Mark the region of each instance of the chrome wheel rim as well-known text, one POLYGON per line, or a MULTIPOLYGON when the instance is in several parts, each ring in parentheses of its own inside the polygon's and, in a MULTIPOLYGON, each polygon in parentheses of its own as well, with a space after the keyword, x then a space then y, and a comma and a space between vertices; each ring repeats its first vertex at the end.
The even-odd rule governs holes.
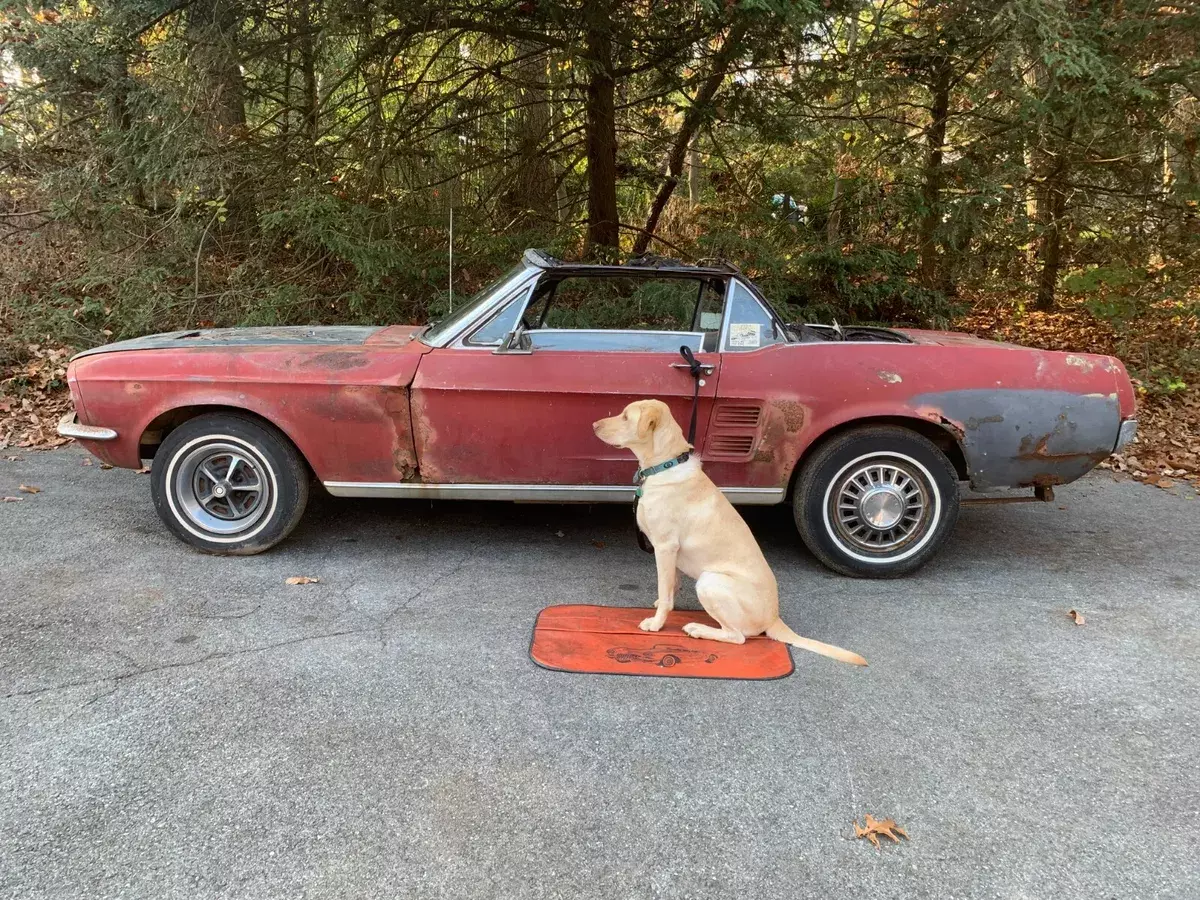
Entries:
POLYGON ((872 555, 891 555, 901 551, 927 532, 933 517, 930 489, 920 470, 900 457, 876 456, 859 462, 840 473, 829 494, 828 520, 840 542, 852 549, 872 555))
POLYGON ((209 533, 223 535, 234 535, 253 528, 265 515, 271 504, 271 481, 267 465, 261 456, 244 446, 222 441, 213 441, 191 448, 175 468, 173 489, 181 510, 194 525, 209 533))

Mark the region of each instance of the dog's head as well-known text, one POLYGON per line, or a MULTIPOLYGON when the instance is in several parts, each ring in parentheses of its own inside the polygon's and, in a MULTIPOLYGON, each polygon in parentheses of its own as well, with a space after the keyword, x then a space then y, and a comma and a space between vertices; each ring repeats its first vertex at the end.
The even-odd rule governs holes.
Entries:
POLYGON ((661 401, 652 399, 636 401, 626 406, 621 414, 596 421, 593 425, 594 432, 602 441, 613 446, 632 450, 640 457, 656 457, 662 455, 677 455, 690 447, 666 404, 661 401))

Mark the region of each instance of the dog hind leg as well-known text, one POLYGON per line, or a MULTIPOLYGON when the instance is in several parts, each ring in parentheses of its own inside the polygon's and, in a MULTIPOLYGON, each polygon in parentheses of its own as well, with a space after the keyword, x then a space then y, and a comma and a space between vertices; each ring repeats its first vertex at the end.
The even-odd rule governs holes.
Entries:
POLYGON ((746 638, 742 631, 731 624, 736 618, 738 583, 729 576, 703 572, 696 582, 697 595, 704 609, 721 627, 717 628, 699 623, 689 623, 683 626, 684 632, 693 638, 712 640, 736 644, 743 644, 746 638))

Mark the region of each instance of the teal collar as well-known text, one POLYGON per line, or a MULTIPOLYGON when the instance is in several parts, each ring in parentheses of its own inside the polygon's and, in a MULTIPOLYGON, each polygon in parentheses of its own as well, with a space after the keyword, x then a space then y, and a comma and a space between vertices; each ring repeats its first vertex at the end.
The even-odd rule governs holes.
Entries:
POLYGON ((633 481, 634 484, 639 486, 636 492, 637 497, 642 497, 642 488, 641 486, 648 477, 668 470, 684 463, 691 457, 691 451, 686 451, 678 456, 663 462, 647 468, 638 470, 635 474, 633 481))

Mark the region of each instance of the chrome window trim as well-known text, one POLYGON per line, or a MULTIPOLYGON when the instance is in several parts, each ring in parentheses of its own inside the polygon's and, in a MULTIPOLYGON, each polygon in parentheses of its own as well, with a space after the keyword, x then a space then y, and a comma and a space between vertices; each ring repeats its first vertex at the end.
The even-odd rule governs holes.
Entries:
MULTIPOLYGON (((469 483, 383 482, 351 482, 327 481, 322 484, 331 495, 343 497, 497 500, 564 503, 573 502, 596 503, 624 503, 632 501, 636 488, 632 485, 479 484, 469 483)), ((785 490, 776 488, 723 487, 721 491, 734 503, 740 505, 772 505, 784 502, 785 490)))
POLYGON ((491 301, 486 304, 471 318, 462 323, 455 332, 438 341, 427 341, 423 335, 417 339, 428 346, 437 348, 450 347, 464 335, 491 315, 521 287, 541 276, 544 270, 531 266, 526 259, 526 268, 496 289, 493 293, 491 301))
MULTIPOLYGON (((770 305, 749 282, 742 278, 733 275, 729 280, 724 306, 723 322, 718 350, 722 354, 729 352, 738 353, 755 352, 781 343, 786 344, 798 343, 789 336, 786 325, 770 305), (783 340, 748 350, 738 349, 730 349, 727 344, 728 333, 732 311, 732 296, 736 282, 742 285, 751 299, 766 313, 769 320, 775 324, 783 340)), ((854 342, 858 343, 872 343, 870 342, 854 342)))
POLYGON ((502 313, 507 305, 514 300, 518 300, 520 294, 524 292, 524 302, 518 313, 518 321, 527 309, 537 278, 520 283, 511 291, 506 293, 500 302, 489 305, 484 315, 477 318, 472 326, 465 330, 450 344, 456 349, 494 350, 500 345, 501 341, 493 343, 475 343, 471 340, 476 333, 489 324, 494 318, 502 313))

